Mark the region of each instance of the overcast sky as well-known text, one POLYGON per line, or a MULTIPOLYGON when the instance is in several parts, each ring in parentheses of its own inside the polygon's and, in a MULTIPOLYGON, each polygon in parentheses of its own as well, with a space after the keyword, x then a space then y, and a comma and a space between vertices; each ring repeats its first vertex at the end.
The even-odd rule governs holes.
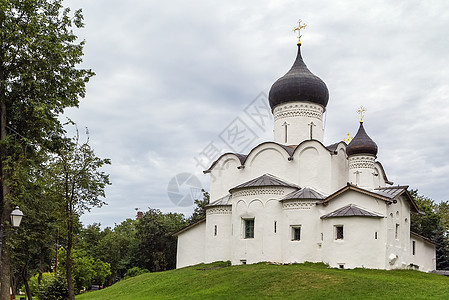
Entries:
MULTIPOLYGON (((358 130, 357 107, 366 106, 365 129, 379 147, 378 160, 383 164, 389 180, 397 184, 406 185, 437 201, 449 200, 449 137, 449 35, 449 1, 297 1, 237 1, 65 0, 65 4, 73 9, 82 8, 86 26, 76 34, 86 41, 83 67, 92 69, 97 73, 88 85, 87 95, 78 109, 69 109, 65 113, 80 126, 89 128, 91 142, 98 156, 112 159, 112 165, 103 169, 110 174, 112 185, 106 189, 108 205, 84 215, 81 220, 86 224, 100 222, 104 228, 136 215, 135 209, 158 208, 165 212, 179 212, 189 215, 194 208, 175 205, 167 195, 168 182, 179 173, 190 173, 198 177, 203 187, 208 190, 209 175, 202 175, 203 168, 194 158, 205 160, 201 153, 211 144, 225 153, 231 150, 221 138, 224 130, 238 117, 247 124, 251 124, 243 111, 256 99, 262 101, 273 83, 288 71, 296 57, 296 38, 292 30, 300 17, 307 25, 303 37, 302 55, 309 69, 327 84, 330 95, 326 116, 325 145, 340 141, 349 133, 353 136, 358 130)), ((262 128, 253 127, 257 137, 244 152, 264 141, 272 139, 272 123, 262 128)))

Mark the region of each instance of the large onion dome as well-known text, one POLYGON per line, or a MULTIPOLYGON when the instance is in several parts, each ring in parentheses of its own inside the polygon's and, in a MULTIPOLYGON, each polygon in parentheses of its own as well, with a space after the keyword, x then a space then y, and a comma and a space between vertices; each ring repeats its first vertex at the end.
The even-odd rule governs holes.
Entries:
POLYGON ((348 156, 359 154, 366 154, 376 156, 378 151, 378 149, 377 145, 366 133, 364 129, 363 124, 364 123, 360 122, 360 126, 358 132, 349 144, 346 149, 346 152, 348 156))
POLYGON ((293 65, 289 71, 275 82, 272 86, 269 93, 269 102, 272 110, 273 108, 280 104, 296 101, 309 102, 315 103, 326 107, 328 102, 329 94, 326 84, 318 77, 311 73, 305 64, 301 56, 300 45, 298 45, 298 51, 296 59, 293 65))

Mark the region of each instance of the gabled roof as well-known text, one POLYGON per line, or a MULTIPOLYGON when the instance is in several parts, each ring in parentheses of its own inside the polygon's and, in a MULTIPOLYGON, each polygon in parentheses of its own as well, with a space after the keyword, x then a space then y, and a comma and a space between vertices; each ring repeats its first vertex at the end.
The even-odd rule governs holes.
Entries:
POLYGON ((227 195, 216 200, 212 202, 205 206, 207 207, 216 206, 225 205, 229 205, 228 202, 231 197, 231 194, 227 194, 227 195))
POLYGON ((370 196, 374 197, 374 198, 382 200, 388 203, 392 203, 393 202, 391 198, 377 193, 366 190, 356 186, 349 183, 347 183, 347 185, 339 190, 330 195, 322 202, 320 203, 325 204, 326 204, 331 200, 344 193, 349 190, 351 190, 370 196))
POLYGON ((251 180, 232 188, 228 191, 232 192, 233 190, 252 187, 275 186, 298 188, 300 188, 299 187, 293 184, 288 183, 270 174, 265 174, 263 175, 251 180))
POLYGON ((344 193, 349 190, 352 190, 384 201, 388 203, 388 204, 395 203, 397 198, 402 195, 405 196, 406 200, 410 203, 411 211, 418 214, 425 214, 419 210, 412 197, 407 190, 408 186, 404 186, 386 187, 376 189, 372 191, 369 191, 351 184, 347 182, 347 185, 334 193, 330 195, 323 201, 318 203, 325 205, 331 200, 344 193))
POLYGON ((426 214, 422 212, 421 212, 414 201, 413 198, 407 190, 409 186, 391 186, 393 187, 388 187, 378 188, 374 190, 374 192, 384 196, 388 197, 391 199, 395 199, 400 196, 403 195, 407 200, 409 202, 412 209, 415 213, 422 214, 426 214))
POLYGON ((325 215, 321 216, 321 220, 322 219, 337 217, 372 217, 383 218, 384 216, 380 214, 366 210, 358 206, 353 204, 349 204, 334 211, 325 215))
POLYGON ((286 195, 281 201, 285 200, 298 199, 307 199, 320 200, 324 200, 326 197, 320 193, 311 188, 307 187, 301 189, 297 191, 294 191, 286 195))

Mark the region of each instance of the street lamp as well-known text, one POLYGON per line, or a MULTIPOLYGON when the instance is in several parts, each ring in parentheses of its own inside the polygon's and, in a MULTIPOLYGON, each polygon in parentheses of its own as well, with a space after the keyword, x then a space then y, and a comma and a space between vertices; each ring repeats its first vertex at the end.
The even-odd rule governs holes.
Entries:
POLYGON ((16 206, 16 208, 12 211, 10 215, 11 219, 11 224, 15 231, 19 228, 22 218, 24 215, 22 211, 20 211, 18 206, 16 206))
MULTIPOLYGON (((16 233, 18 228, 19 228, 22 218, 24 215, 22 211, 20 211, 18 206, 16 206, 16 207, 10 214, 11 221, 11 225, 13 228, 15 233, 16 233)), ((4 232, 3 225, 4 224, 0 224, 0 262, 1 260, 2 246, 3 238, 10 234, 8 233, 10 232, 4 232)))

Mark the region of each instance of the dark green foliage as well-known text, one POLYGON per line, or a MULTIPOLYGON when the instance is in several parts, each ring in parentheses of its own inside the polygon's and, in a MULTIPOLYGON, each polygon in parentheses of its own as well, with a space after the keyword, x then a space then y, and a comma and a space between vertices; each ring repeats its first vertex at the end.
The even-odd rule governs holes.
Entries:
POLYGON ((44 282, 40 285, 37 293, 39 300, 64 300, 68 299, 68 293, 67 284, 64 278, 59 276, 51 276, 48 280, 44 282))
POLYGON ((185 222, 184 215, 175 213, 163 213, 159 210, 150 208, 143 216, 136 225, 136 237, 138 241, 138 247, 136 255, 139 266, 154 272, 172 269, 176 268, 176 246, 177 239, 172 234, 187 224, 185 222))
POLYGON ((195 206, 194 211, 192 215, 188 220, 189 223, 192 224, 206 217, 206 206, 209 204, 210 200, 210 196, 208 192, 203 189, 202 190, 202 194, 203 198, 201 199, 195 199, 194 202, 195 206))
POLYGON ((421 195, 419 195, 417 190, 412 190, 410 193, 412 196, 420 211, 424 212, 426 215, 419 215, 411 214, 411 226, 410 230, 426 237, 437 243, 436 252, 436 265, 438 270, 449 270, 449 238, 448 234, 449 230, 449 206, 447 202, 443 201, 437 204, 431 199, 421 195))
POLYGON ((143 269, 138 267, 134 267, 130 269, 125 273, 124 279, 126 279, 140 275, 145 274, 143 273, 148 273, 148 271, 147 269, 143 269))

